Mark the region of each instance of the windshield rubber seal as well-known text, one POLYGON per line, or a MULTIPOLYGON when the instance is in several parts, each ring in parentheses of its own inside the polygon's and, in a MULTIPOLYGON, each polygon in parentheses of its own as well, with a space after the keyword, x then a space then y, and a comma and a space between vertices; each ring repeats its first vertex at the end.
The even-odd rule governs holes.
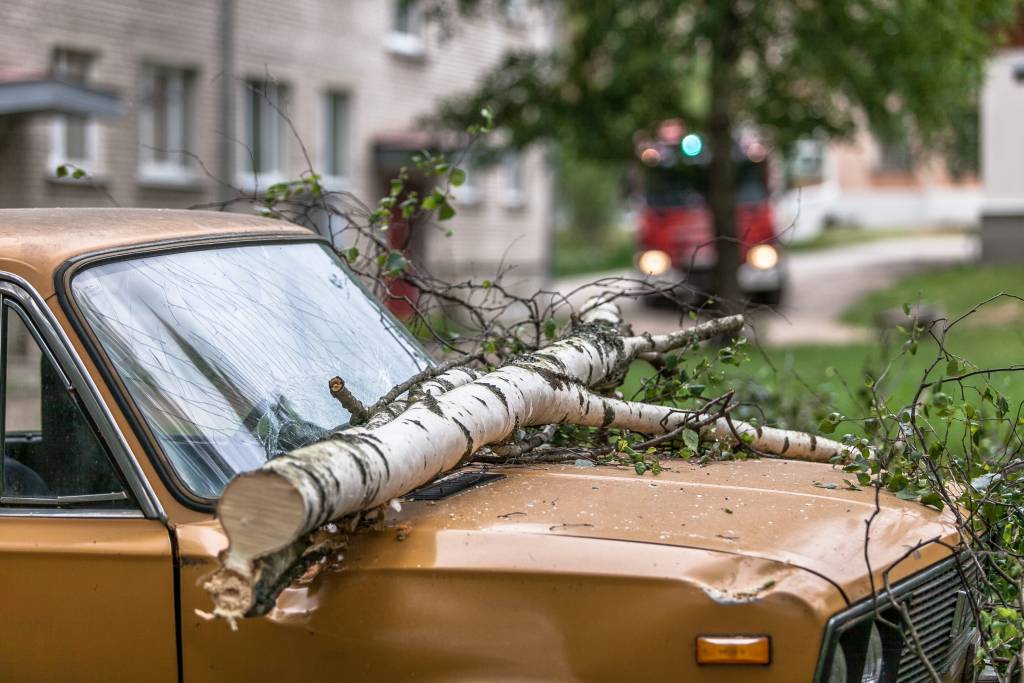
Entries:
POLYGON ((71 281, 77 273, 91 266, 133 259, 142 256, 202 250, 226 246, 245 246, 255 244, 319 243, 333 250, 329 240, 312 232, 305 234, 291 232, 271 233, 232 233, 207 236, 178 238, 124 246, 77 255, 67 260, 54 273, 55 296, 81 343, 100 373, 102 378, 163 484, 177 502, 189 509, 214 514, 217 500, 198 496, 185 485, 169 462, 110 361, 81 312, 71 292, 71 281))

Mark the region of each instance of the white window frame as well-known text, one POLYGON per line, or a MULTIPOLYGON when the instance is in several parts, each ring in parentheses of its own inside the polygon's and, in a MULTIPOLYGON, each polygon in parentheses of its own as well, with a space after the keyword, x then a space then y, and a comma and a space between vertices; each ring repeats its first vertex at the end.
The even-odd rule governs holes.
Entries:
POLYGON ((353 110, 351 93, 343 89, 328 89, 322 95, 323 128, 323 141, 321 153, 321 163, 322 173, 321 184, 329 191, 340 191, 349 190, 352 185, 353 152, 352 115, 353 110), (335 110, 334 103, 339 99, 345 102, 345 119, 341 155, 343 159, 341 172, 336 168, 332 168, 330 162, 336 153, 333 148, 337 143, 335 136, 337 129, 334 117, 335 110))
POLYGON ((425 56, 426 52, 424 19, 421 8, 417 5, 409 5, 405 9, 409 14, 406 27, 400 27, 397 22, 398 14, 402 9, 402 0, 391 0, 388 6, 390 11, 389 26, 389 31, 384 40, 385 48, 394 55, 413 60, 422 60, 425 56))
POLYGON ((238 185, 246 190, 264 189, 271 185, 287 180, 288 159, 289 149, 286 123, 283 117, 287 110, 291 90, 287 83, 262 78, 247 78, 242 85, 241 127, 243 144, 239 146, 238 185), (273 166, 265 169, 253 168, 252 145, 254 135, 259 135, 262 149, 273 150, 275 158, 273 166), (261 128, 259 132, 252 131, 254 98, 259 102, 261 128), (268 100, 268 96, 277 104, 277 110, 268 100), (265 127, 267 121, 273 122, 269 128, 265 127))
POLYGON ((504 155, 502 162, 502 180, 503 184, 502 195, 502 202, 505 208, 518 209, 525 207, 526 203, 526 157, 522 151, 514 150, 509 150, 504 155))
MULTIPOLYGON (((67 164, 82 170, 97 180, 96 175, 100 169, 99 148, 99 124, 94 118, 86 118, 84 133, 84 156, 80 158, 73 158, 69 156, 66 144, 67 126, 68 116, 63 114, 54 114, 51 118, 50 127, 50 141, 48 158, 47 173, 51 179, 58 179, 56 167, 67 164)), ((66 60, 71 55, 85 59, 86 63, 80 79, 68 79, 87 84, 95 57, 88 52, 64 48, 56 48, 53 54, 52 75, 56 78, 61 78, 67 68, 66 60)))
POLYGON ((194 186, 198 181, 194 161, 188 154, 175 154, 175 152, 191 152, 194 146, 195 125, 194 116, 194 70, 152 63, 143 65, 143 78, 139 109, 139 157, 138 180, 145 184, 168 186, 194 186), (161 72, 168 77, 170 95, 167 100, 167 159, 156 160, 154 121, 155 115, 152 99, 152 87, 156 77, 161 72))

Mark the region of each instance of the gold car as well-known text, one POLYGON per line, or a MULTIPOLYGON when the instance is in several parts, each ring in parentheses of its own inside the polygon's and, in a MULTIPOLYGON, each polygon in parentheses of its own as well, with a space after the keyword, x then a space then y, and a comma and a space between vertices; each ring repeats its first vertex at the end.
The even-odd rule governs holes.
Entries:
POLYGON ((461 470, 410 495, 384 529, 357 536, 336 567, 287 588, 267 616, 242 622, 236 632, 199 614, 211 606, 200 585, 227 541, 213 514, 219 492, 231 477, 344 424, 348 417, 326 390, 327 378, 340 374, 365 399, 375 398, 427 362, 423 349, 354 282, 328 245, 301 227, 237 214, 138 210, 0 210, 0 434, 4 444, 0 497, 0 681, 435 681, 898 682, 960 679, 975 638, 963 577, 975 570, 951 552, 958 540, 952 517, 882 492, 865 556, 866 521, 877 509, 874 491, 845 488, 842 473, 826 465, 769 460, 694 465, 674 461, 656 478, 610 468, 563 465, 461 470), (901 609, 913 617, 920 647, 912 647, 899 623, 901 609))

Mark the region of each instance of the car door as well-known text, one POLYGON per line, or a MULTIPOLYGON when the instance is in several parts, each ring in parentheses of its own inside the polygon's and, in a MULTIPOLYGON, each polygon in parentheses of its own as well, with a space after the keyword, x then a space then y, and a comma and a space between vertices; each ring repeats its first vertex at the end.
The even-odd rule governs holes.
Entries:
POLYGON ((127 453, 108 437, 115 428, 61 333, 40 303, 26 289, 0 279, 0 461, 0 681, 177 681, 174 573, 169 533, 138 475, 122 464, 127 453))

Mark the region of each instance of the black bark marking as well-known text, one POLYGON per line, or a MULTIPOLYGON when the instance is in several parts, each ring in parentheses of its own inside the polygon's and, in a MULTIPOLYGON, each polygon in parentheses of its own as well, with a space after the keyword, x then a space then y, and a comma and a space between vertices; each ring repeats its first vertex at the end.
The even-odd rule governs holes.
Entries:
POLYGON ((486 407, 488 405, 487 404, 484 400, 477 396, 474 396, 474 398, 477 402, 486 407))
POLYGON ((351 458, 356 465, 359 470, 361 478, 361 483, 365 486, 367 482, 368 474, 365 465, 356 453, 350 453, 351 458))
POLYGON ((466 449, 461 457, 462 460, 469 458, 473 453, 475 449, 474 446, 474 441, 468 428, 456 418, 453 417, 452 420, 460 429, 463 433, 467 443, 466 449))
POLYGON ((487 382, 478 382, 479 386, 483 387, 492 392, 498 399, 507 410, 508 408, 508 401, 501 389, 487 382))
POLYGON ((441 417, 445 417, 441 409, 436 398, 426 394, 420 402, 420 403, 431 412, 441 417))
POLYGON ((603 417, 601 425, 601 428, 606 428, 611 425, 615 418, 615 412, 611 405, 607 401, 602 401, 603 409, 603 417))
POLYGON ((790 446, 790 441, 787 435, 784 439, 784 443, 782 448, 781 450, 781 454, 785 454, 788 450, 790 446))
POLYGON ((810 437, 811 441, 811 445, 810 449, 812 452, 816 450, 817 446, 817 442, 816 435, 811 433, 810 437))

